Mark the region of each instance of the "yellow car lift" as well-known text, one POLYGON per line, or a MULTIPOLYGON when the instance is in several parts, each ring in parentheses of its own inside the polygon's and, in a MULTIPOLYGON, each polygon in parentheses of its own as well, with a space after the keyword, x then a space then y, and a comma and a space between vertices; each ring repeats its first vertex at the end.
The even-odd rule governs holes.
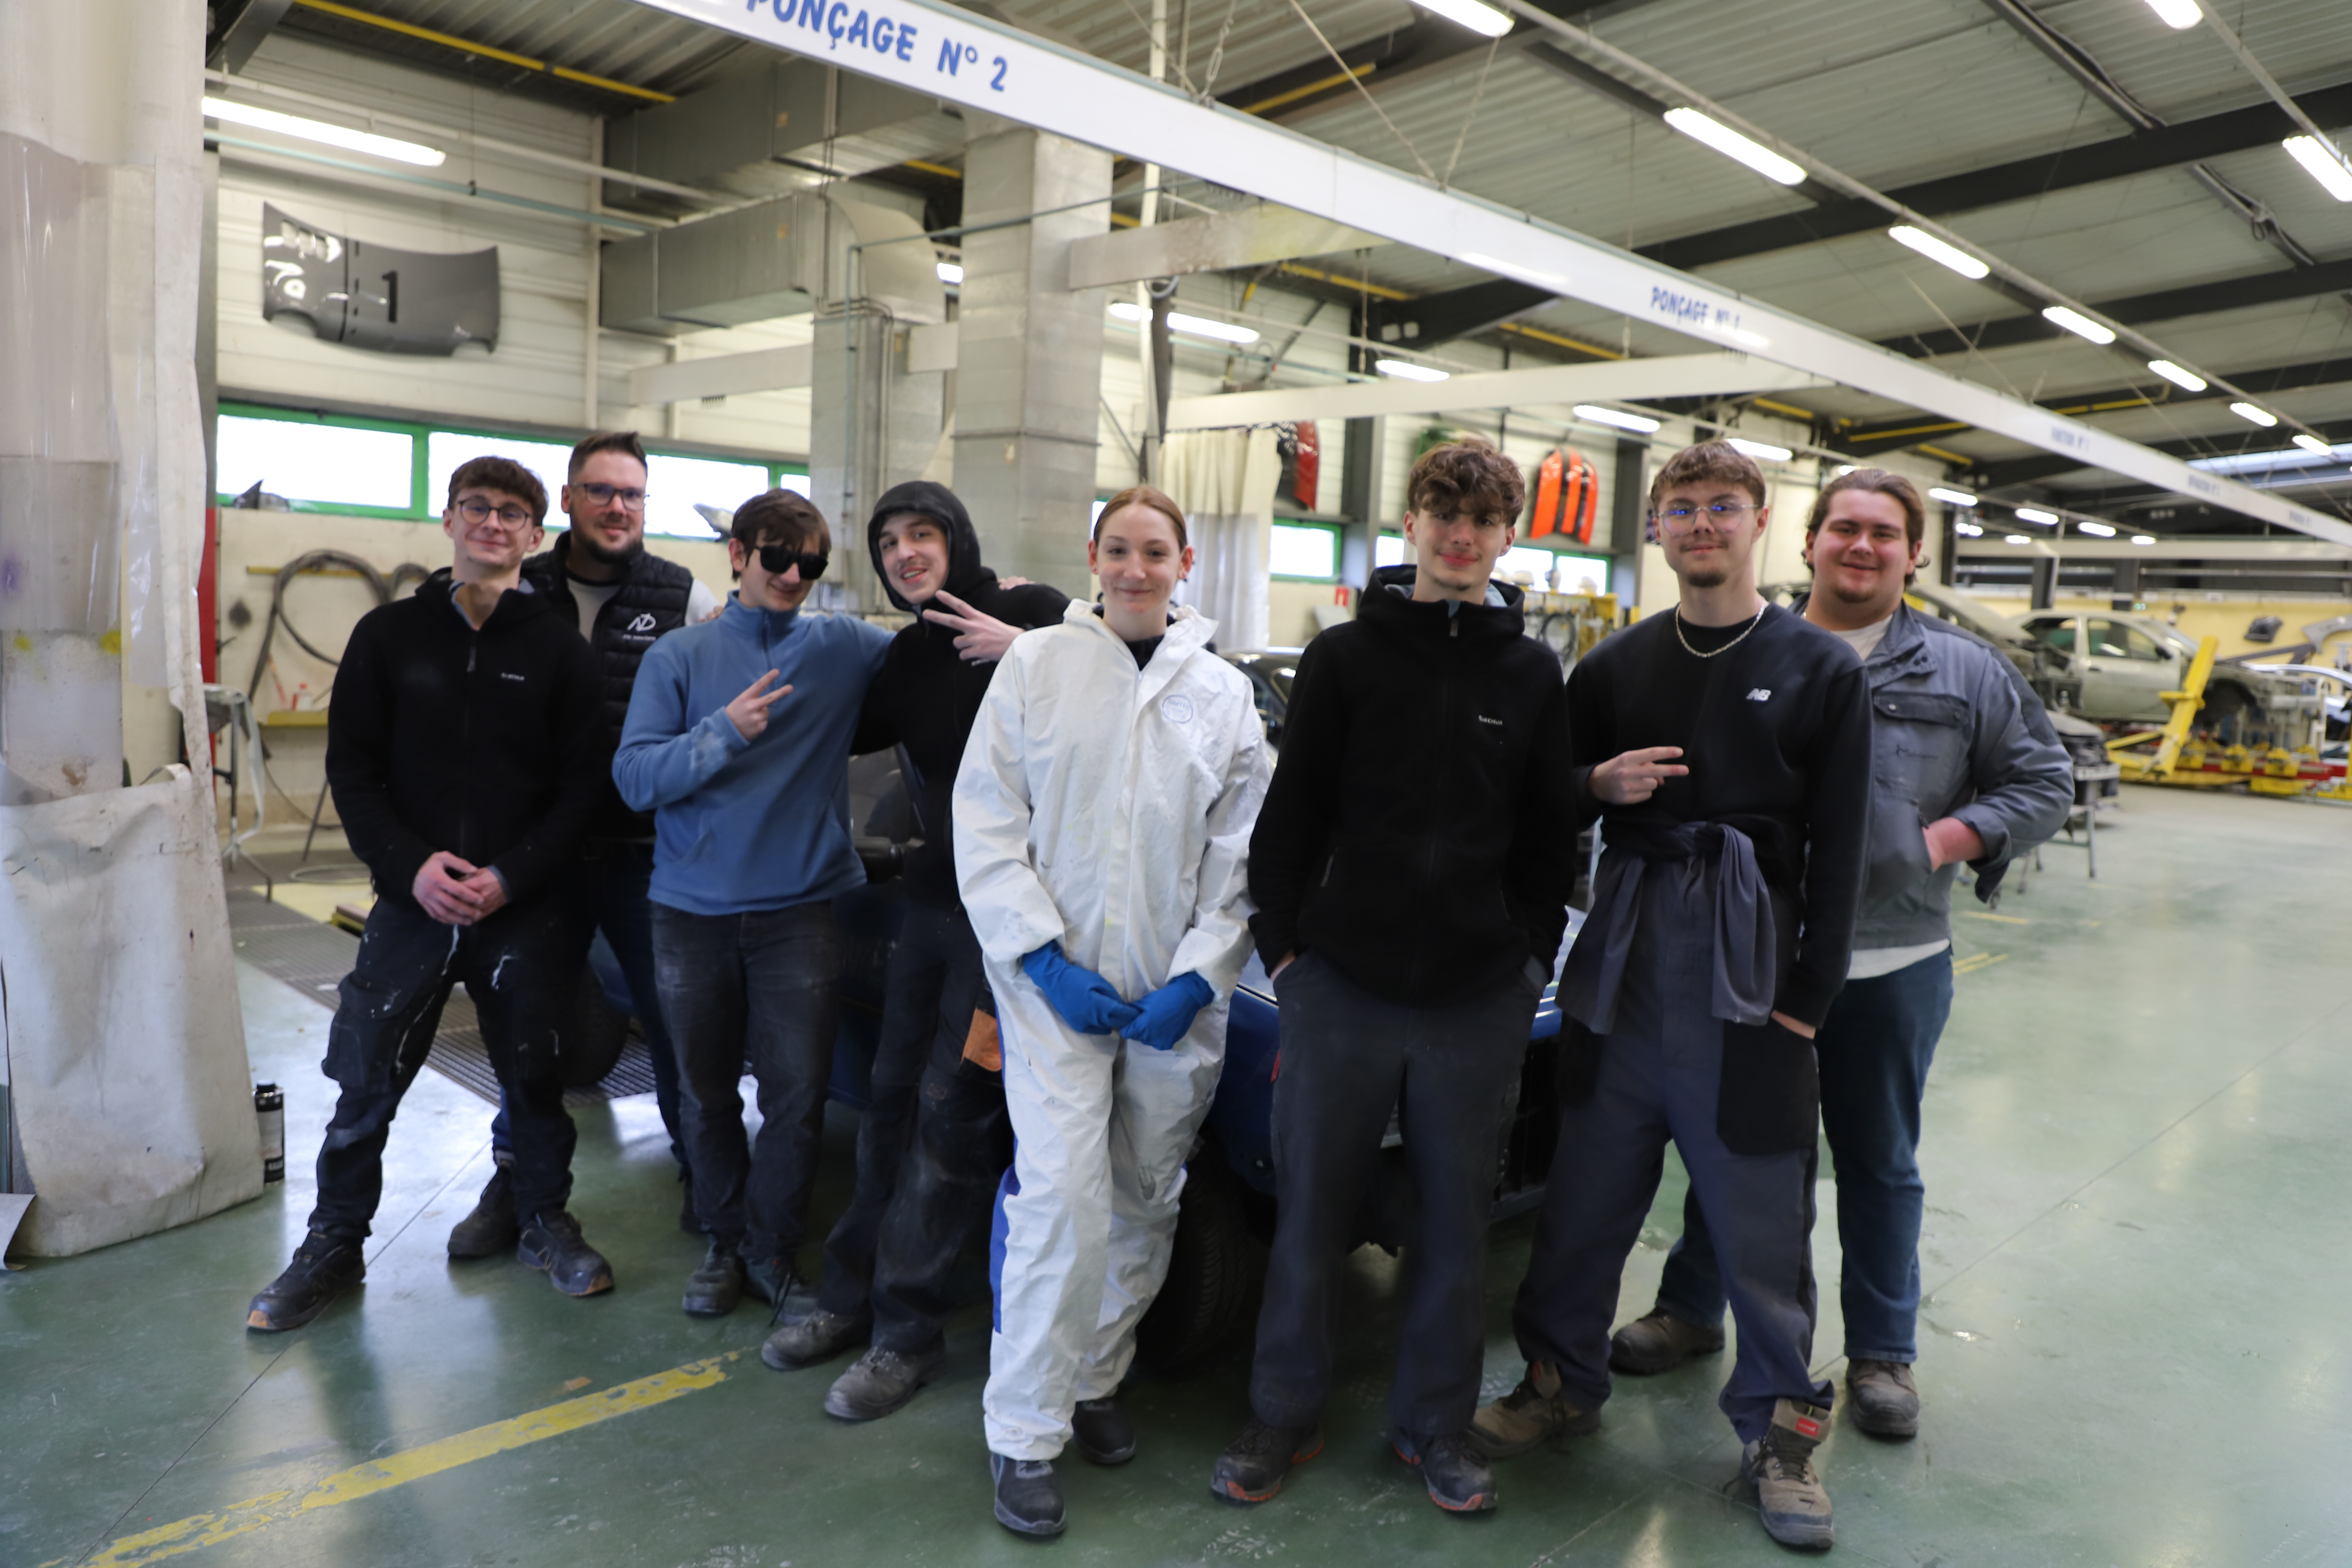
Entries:
POLYGON ((2124 779, 2136 782, 2196 784, 2238 782, 2234 779, 2175 778, 2182 747, 2188 742, 2195 715, 2202 708, 2204 692, 2218 653, 2219 638, 2210 635, 2202 637, 2181 689, 2160 694, 2170 708, 2170 716, 2159 730, 2135 731, 2106 742, 2109 756, 2122 767, 2124 779), (2152 741, 2157 743, 2152 752, 2136 749, 2152 741))
POLYGON ((2344 774, 2314 754, 2276 746, 2257 750, 2239 744, 2219 749, 2192 739, 2191 729, 2218 654, 2218 637, 2205 636, 2179 690, 2162 693, 2172 712, 2161 729, 2132 732, 2107 741, 2107 751, 2127 781, 2208 788, 2244 784, 2253 794, 2352 802, 2352 785, 2344 774), (2154 741, 2153 751, 2138 749, 2154 741))

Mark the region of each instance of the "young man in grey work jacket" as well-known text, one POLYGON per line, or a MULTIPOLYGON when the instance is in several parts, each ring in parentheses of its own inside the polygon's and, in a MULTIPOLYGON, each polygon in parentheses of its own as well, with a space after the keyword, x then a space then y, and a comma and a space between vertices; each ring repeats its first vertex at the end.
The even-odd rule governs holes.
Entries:
MULTIPOLYGON (((2003 654, 1966 631, 1906 607, 1902 592, 1921 562, 1924 505, 1909 480, 1878 468, 1858 468, 1829 483, 1808 520, 1807 552, 1815 588, 1801 608, 1807 619, 1849 642, 1864 661, 1873 712, 1874 790, 1867 877, 1846 980, 1818 1035, 1822 1119, 1836 1168, 1847 1385, 1855 1425, 1876 1436, 1905 1439, 1916 1433, 1920 1401, 1912 1376, 1920 1284, 1917 1251, 1925 1194, 1916 1160, 1924 1082, 1953 1000, 1949 892, 1962 861, 1975 868, 1977 898, 1991 903, 2008 865, 2062 826, 2074 796, 2071 765, 2038 700, 2003 654)), ((1670 1255, 1654 1310, 1613 1336, 1611 1364, 1618 1371, 1651 1374, 1723 1345, 1724 1286, 1699 1205, 1686 1198, 1684 1235, 1670 1255)))

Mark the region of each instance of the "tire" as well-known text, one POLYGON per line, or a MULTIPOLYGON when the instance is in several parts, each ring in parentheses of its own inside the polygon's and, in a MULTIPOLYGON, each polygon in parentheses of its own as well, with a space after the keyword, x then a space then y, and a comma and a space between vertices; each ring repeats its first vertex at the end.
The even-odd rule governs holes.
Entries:
POLYGON ((1147 1368, 1162 1376, 1178 1375, 1212 1365, 1243 1346, 1263 1279, 1265 1249, 1251 1238, 1245 1191, 1217 1141, 1204 1138, 1189 1161, 1171 1263, 1161 1289, 1138 1328, 1138 1356, 1147 1368))
POLYGON ((601 1082, 614 1068, 627 1040, 631 1018, 609 1002, 593 969, 583 965, 579 985, 572 1026, 559 1042, 558 1058, 561 1080, 566 1089, 588 1089, 601 1082))

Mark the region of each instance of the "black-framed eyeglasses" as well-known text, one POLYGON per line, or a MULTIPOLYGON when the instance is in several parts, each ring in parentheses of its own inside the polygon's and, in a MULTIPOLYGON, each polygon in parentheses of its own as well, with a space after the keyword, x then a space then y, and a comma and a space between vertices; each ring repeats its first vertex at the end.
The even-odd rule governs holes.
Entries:
POLYGON ((1702 514, 1718 525, 1729 525, 1747 514, 1761 509, 1754 502, 1717 501, 1701 508, 1676 506, 1654 510, 1651 515, 1653 522, 1668 531, 1679 533, 1688 531, 1702 514))
POLYGON ((650 493, 644 489, 618 487, 607 483, 574 481, 571 487, 599 507, 616 502, 627 511, 643 511, 650 493))
POLYGON ((467 497, 455 503, 455 510, 469 523, 478 525, 494 515, 504 527, 510 530, 518 530, 537 521, 529 509, 510 504, 495 508, 480 497, 467 497))
POLYGON ((814 582, 824 574, 829 557, 824 553, 797 552, 783 544, 760 544, 755 549, 762 569, 771 575, 779 576, 797 565, 802 582, 814 582))

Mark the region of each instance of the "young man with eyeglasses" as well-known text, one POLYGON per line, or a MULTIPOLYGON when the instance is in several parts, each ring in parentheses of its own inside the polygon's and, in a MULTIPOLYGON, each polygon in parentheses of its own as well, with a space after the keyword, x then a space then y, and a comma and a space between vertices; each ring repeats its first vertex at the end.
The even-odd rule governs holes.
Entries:
POLYGON ((589 932, 577 910, 578 850, 595 814, 604 740, 596 711, 600 675, 587 645, 520 575, 522 560, 539 543, 547 500, 539 480, 511 459, 483 456, 453 473, 444 522, 455 560, 408 596, 370 611, 351 633, 329 707, 327 774, 352 851, 370 868, 377 895, 331 1027, 324 1069, 341 1088, 318 1162, 317 1200, 293 1263, 250 1303, 247 1326, 269 1331, 303 1325, 366 1272, 362 1248, 382 1194, 383 1149, 400 1100, 425 1062, 453 984, 466 983, 509 1114, 512 1135, 511 1215, 520 1258, 569 1296, 610 1290, 613 1275, 567 1210, 575 1130, 564 1108, 555 1051, 571 1014, 589 932))
POLYGON ((851 616, 803 614, 803 604, 829 563, 827 521, 803 497, 772 489, 736 510, 727 549, 740 585, 718 618, 679 629, 653 646, 639 667, 612 774, 630 808, 655 813, 656 844, 650 887, 652 942, 660 1002, 679 1059, 681 1115, 696 1211, 709 1237, 707 1258, 689 1280, 681 1305, 690 1315, 725 1315, 751 1290, 783 1312, 803 1240, 834 1047, 838 952, 831 900, 866 880, 847 815, 845 765, 861 704, 892 640, 891 632, 851 616), (763 1121, 755 1146, 746 1139, 738 1085, 748 1057, 763 1121))
MULTIPOLYGON (((653 643, 667 632, 717 613, 718 598, 683 566, 646 550, 646 458, 635 431, 592 434, 574 447, 560 501, 572 524, 549 549, 523 562, 523 574, 565 621, 575 621, 604 671, 601 710, 611 744, 617 744, 637 668, 653 643)), ((630 810, 612 784, 609 767, 598 767, 603 795, 585 850, 586 915, 604 936, 629 989, 632 1010, 647 1037, 657 1105, 684 1181, 687 1163, 678 1129, 677 1062, 660 1009, 652 955, 648 899, 654 830, 651 816, 630 810)), ((453 1228, 446 1246, 452 1258, 489 1257, 513 1245, 511 1146, 504 1104, 492 1124, 494 1171, 474 1210, 453 1228)), ((680 1225, 699 1233, 688 1188, 680 1225)))
POLYGON ((1727 441, 1707 441, 1670 458, 1651 485, 1651 519, 1680 590, 1678 605, 1610 637, 1575 667, 1567 691, 1581 820, 1601 817, 1604 849, 1589 916, 1570 950, 1557 994, 1563 1016, 1560 1131, 1533 1253, 1514 1311, 1528 1372, 1515 1392, 1479 1411, 1475 1426, 1491 1454, 1507 1458, 1563 1435, 1592 1431, 1609 1391, 1610 1331, 1622 1275, 1661 1177, 1664 1145, 1675 1142, 1706 1219, 1738 1331, 1738 1361, 1717 1401, 1743 1444, 1742 1479, 1755 1487, 1764 1528, 1782 1543, 1820 1549, 1832 1542, 1832 1510, 1811 1456, 1826 1434, 1832 1386, 1810 1372, 1816 1301, 1810 1252, 1820 1091, 1813 1038, 1845 978, 1865 866, 1871 796, 1871 717, 1861 662, 1840 638, 1764 600, 1755 586, 1755 552, 1769 517, 1761 470, 1727 441))
MULTIPOLYGON (((1798 612, 1850 644, 1864 660, 1873 704, 1875 788, 1867 883, 1845 984, 1818 1032, 1823 1129, 1835 1167, 1846 1387, 1856 1426, 1876 1436, 1902 1439, 1916 1435, 1920 1401, 1913 1376, 1920 1282, 1917 1251, 1925 1196, 1916 1159, 1924 1083, 1953 1000, 1949 893, 1962 861, 1972 867, 1977 899, 1993 902, 2008 865, 2062 826, 2074 796, 2071 765, 2037 698, 2002 653, 1964 630, 1906 606, 1904 590, 1919 567, 1927 511, 1916 489, 1903 476, 1865 467, 1834 479, 1820 493, 1807 524, 1806 554, 1815 580, 1798 612)), ((1642 1375, 1667 1371, 1693 1354, 1721 1349, 1725 1291, 1703 1205, 1692 1194, 1652 1312, 1618 1331, 1612 1342, 1612 1368, 1642 1375)))

